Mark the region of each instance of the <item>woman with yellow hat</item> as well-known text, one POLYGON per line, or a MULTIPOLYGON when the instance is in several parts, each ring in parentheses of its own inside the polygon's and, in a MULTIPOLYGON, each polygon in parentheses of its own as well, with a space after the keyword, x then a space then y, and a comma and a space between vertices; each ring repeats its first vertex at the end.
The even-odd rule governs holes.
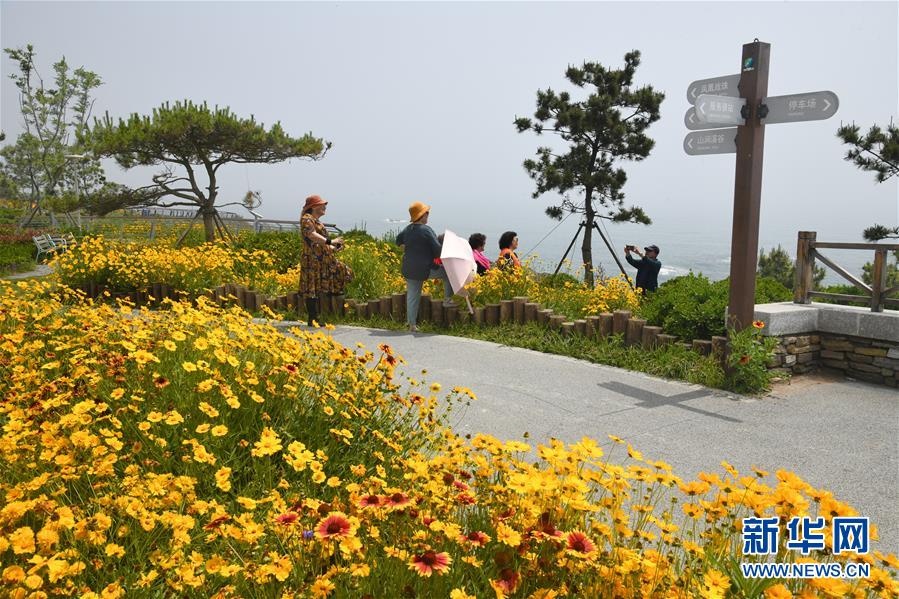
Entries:
POLYGON ((300 285, 299 293, 304 296, 309 326, 315 322, 322 324, 320 317, 322 299, 329 299, 331 295, 339 295, 344 293, 347 284, 353 277, 351 269, 337 259, 334 254, 345 246, 341 237, 331 238, 320 220, 327 208, 327 202, 317 195, 313 195, 306 198, 301 217, 301 228, 304 244, 301 262, 300 285))
POLYGON ((453 305, 451 301, 452 292, 443 267, 435 265, 434 259, 439 258, 441 251, 441 244, 432 228, 427 224, 431 207, 421 202, 414 202, 409 206, 410 224, 396 237, 396 243, 404 248, 402 264, 402 273, 407 285, 406 299, 407 307, 407 322, 411 331, 415 332, 422 287, 425 280, 432 278, 441 278, 444 283, 445 306, 453 305))

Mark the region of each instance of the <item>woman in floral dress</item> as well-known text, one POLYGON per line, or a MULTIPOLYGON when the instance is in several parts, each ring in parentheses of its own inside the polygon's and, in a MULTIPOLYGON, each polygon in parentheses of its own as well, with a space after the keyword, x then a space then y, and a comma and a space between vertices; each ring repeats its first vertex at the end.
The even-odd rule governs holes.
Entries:
POLYGON ((347 283, 352 279, 352 271, 344 264, 338 260, 334 254, 345 246, 341 237, 331 239, 320 219, 326 212, 327 202, 318 196, 314 195, 307 198, 301 215, 301 230, 304 242, 301 266, 299 293, 304 296, 309 326, 316 322, 321 323, 320 319, 322 300, 329 301, 331 296, 344 294, 347 283))

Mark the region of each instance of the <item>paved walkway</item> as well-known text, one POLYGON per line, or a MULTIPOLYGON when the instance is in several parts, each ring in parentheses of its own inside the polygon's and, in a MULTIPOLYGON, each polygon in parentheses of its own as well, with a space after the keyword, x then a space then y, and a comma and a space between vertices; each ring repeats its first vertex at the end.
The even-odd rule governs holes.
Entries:
POLYGON ((458 433, 484 432, 506 439, 517 439, 527 430, 532 441, 540 442, 552 437, 568 442, 590 435, 609 448, 607 433, 627 439, 649 459, 660 459, 673 464, 676 473, 686 479, 705 469, 723 472, 719 465, 725 459, 744 472, 753 464, 772 473, 781 468, 792 470, 815 487, 827 489, 879 525, 881 549, 899 552, 899 396, 894 389, 836 379, 804 377, 781 387, 763 399, 749 398, 578 360, 462 338, 340 326, 333 333, 334 338, 350 348, 359 341, 374 351, 379 343, 388 343, 409 362, 406 374, 421 378, 421 369, 427 369, 426 381, 451 386, 469 386, 479 398, 466 412, 453 412, 452 423, 458 433))
POLYGON ((3 277, 5 279, 14 280, 45 276, 51 274, 52 270, 50 266, 45 264, 37 264, 34 270, 27 272, 14 274, 3 277))

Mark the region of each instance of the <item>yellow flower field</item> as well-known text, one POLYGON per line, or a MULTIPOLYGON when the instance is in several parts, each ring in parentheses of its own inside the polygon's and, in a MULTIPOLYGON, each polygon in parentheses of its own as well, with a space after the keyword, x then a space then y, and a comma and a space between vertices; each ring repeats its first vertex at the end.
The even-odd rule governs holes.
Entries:
MULTIPOLYGON (((443 424, 447 411, 463 409, 474 394, 461 386, 442 394, 440 386, 402 376, 403 361, 386 344, 373 351, 343 347, 321 331, 284 333, 252 322, 241 310, 169 302, 160 312, 93 304, 42 283, 0 283, 0 420, 4 429, 0 438, 0 595, 12 597, 506 597, 741 597, 896 596, 898 558, 875 551, 861 556, 814 552, 807 557, 816 561, 865 561, 873 566, 868 580, 765 581, 740 578, 740 519, 745 515, 822 515, 829 524, 834 516, 855 514, 854 509, 788 471, 739 473, 727 463, 719 473, 700 473, 696 480, 680 479, 669 464, 645 457, 624 441, 613 437, 610 451, 589 438, 569 445, 556 441, 536 446, 479 435, 466 440, 443 424)), ((792 559, 783 547, 778 559, 792 559)))

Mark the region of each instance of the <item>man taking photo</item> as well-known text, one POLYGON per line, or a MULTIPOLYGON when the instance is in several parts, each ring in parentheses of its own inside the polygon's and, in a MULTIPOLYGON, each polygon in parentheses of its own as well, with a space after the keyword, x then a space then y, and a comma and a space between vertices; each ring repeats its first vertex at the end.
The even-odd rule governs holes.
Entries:
POLYGON ((644 248, 645 254, 641 253, 637 247, 632 245, 625 246, 626 261, 637 269, 636 282, 636 286, 642 290, 643 294, 656 291, 658 284, 658 274, 661 267, 661 263, 658 259, 659 249, 657 245, 649 245, 644 248), (631 255, 632 252, 640 256, 640 260, 634 259, 631 255))

